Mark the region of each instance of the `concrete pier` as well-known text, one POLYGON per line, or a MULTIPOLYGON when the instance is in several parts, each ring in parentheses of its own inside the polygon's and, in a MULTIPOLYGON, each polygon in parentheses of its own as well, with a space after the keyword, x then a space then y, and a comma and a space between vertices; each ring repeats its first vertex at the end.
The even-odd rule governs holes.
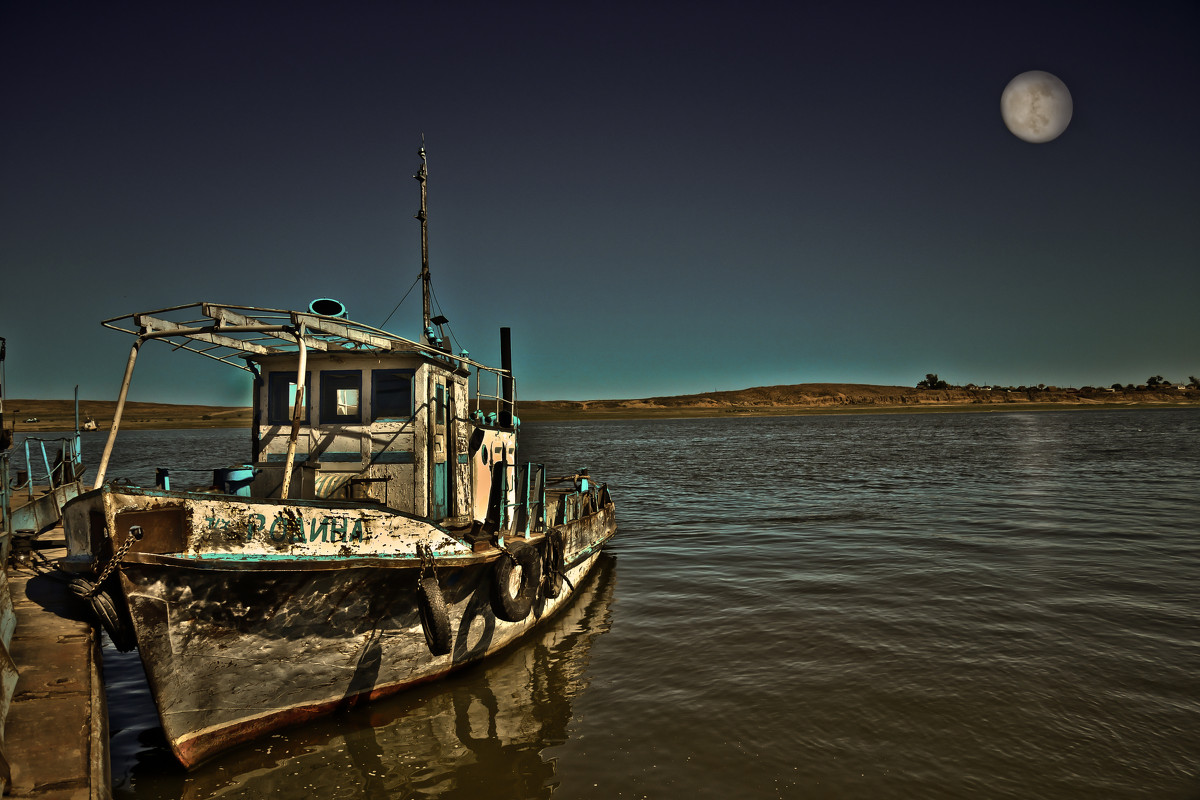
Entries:
MULTIPOLYGON (((4 753, 11 771, 11 784, 5 796, 46 800, 105 800, 111 797, 111 773, 109 760, 107 711, 101 671, 100 634, 88 620, 86 606, 71 593, 64 576, 35 557, 35 568, 8 570, 8 580, 17 622, 9 650, 19 675, 4 730, 4 753)), ((61 527, 40 535, 33 547, 52 564, 66 553, 61 527)))

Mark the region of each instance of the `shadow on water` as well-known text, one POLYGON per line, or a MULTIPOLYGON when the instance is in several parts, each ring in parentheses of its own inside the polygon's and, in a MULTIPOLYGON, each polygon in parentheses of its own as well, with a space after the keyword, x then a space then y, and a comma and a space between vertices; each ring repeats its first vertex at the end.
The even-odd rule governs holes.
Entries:
MULTIPOLYGON (((616 558, 602 553, 591 576, 566 608, 510 649, 450 677, 385 700, 266 737, 206 763, 189 774, 174 761, 157 722, 147 688, 139 695, 128 685, 137 679, 128 676, 118 688, 123 708, 114 708, 113 763, 116 797, 159 798, 345 798, 406 797, 475 798, 549 798, 556 785, 557 760, 542 753, 566 741, 571 735, 572 703, 590 684, 588 668, 592 643, 611 626, 611 605, 616 582, 616 558)), ((136 673, 136 654, 124 655, 105 649, 111 672, 136 673)))

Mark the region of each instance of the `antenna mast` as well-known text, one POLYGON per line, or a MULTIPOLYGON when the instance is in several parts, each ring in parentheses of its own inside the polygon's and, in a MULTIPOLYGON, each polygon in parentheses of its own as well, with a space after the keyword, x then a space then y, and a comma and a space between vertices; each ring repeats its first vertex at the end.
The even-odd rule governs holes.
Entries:
POLYGON ((422 266, 421 275, 423 295, 423 306, 422 335, 429 339, 428 332, 431 324, 430 307, 430 277, 428 257, 427 214, 427 193, 426 189, 427 169, 426 155, 422 136, 422 145, 419 149, 418 154, 421 160, 419 172, 413 177, 420 183, 420 193, 421 199, 419 212, 416 216, 421 225, 421 250, 422 266))
POLYGON ((10 431, 4 427, 4 383, 5 379, 4 372, 4 365, 6 345, 6 341, 4 337, 0 337, 0 451, 5 450, 12 444, 12 435, 10 431))

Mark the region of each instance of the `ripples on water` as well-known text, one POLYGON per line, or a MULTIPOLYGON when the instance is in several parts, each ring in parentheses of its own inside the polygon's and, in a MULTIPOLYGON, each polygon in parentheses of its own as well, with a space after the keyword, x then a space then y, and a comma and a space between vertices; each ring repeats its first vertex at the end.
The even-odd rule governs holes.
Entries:
MULTIPOLYGON (((443 683, 263 741, 188 775, 172 766, 133 658, 106 651, 117 797, 308 796, 315 790, 337 797, 769 798, 784 797, 1191 798, 1200 792, 1200 632, 1196 614, 1200 521, 1200 411, 1183 410, 907 415, 526 424, 522 456, 562 473, 583 465, 613 486, 620 532, 590 593, 535 642, 443 683)), ((113 473, 151 481, 163 439, 181 462, 209 447, 208 466, 224 466, 245 456, 243 431, 133 433, 113 473)), ((101 441, 86 444, 94 461, 101 441)))

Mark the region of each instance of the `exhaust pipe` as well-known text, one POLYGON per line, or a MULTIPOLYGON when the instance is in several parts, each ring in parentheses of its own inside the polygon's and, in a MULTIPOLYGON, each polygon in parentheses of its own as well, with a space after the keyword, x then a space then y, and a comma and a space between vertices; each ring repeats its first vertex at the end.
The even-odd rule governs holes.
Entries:
POLYGON ((319 298, 314 300, 309 304, 309 309, 312 313, 324 316, 344 319, 348 319, 348 313, 346 308, 340 301, 330 298, 319 298))
POLYGON ((501 367, 504 372, 501 381, 502 403, 498 420, 498 425, 504 429, 512 426, 512 412, 513 390, 512 367, 510 335, 510 328, 503 326, 500 330, 501 367))

